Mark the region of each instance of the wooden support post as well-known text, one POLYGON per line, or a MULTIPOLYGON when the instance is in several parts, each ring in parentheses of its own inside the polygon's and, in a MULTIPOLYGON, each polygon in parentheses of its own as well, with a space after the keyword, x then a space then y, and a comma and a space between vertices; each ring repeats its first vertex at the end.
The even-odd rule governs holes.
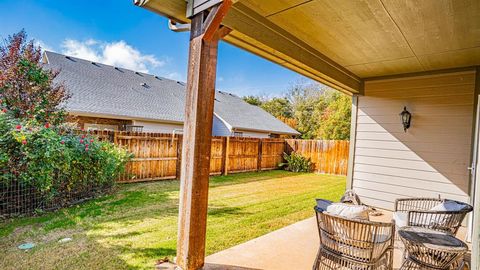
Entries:
POLYGON ((262 153, 263 143, 262 139, 259 139, 258 145, 258 149, 257 166, 257 171, 261 171, 262 169, 262 153))
POLYGON ((184 270, 194 270, 201 269, 204 264, 209 180, 212 129, 216 72, 218 40, 228 31, 219 31, 221 22, 231 5, 231 0, 224 0, 222 3, 208 11, 201 12, 193 16, 191 22, 191 30, 186 102, 180 180, 179 222, 177 248, 177 266, 184 270))

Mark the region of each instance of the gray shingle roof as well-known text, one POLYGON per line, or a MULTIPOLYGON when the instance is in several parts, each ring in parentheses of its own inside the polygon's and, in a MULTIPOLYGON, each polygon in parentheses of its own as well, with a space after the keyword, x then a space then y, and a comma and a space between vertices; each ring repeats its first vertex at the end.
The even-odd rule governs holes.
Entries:
MULTIPOLYGON (((71 112, 78 113, 113 116, 134 119, 152 120, 174 122, 183 122, 184 118, 185 90, 185 83, 172 80, 165 78, 93 62, 46 51, 47 62, 44 67, 61 71, 55 80, 57 82, 63 82, 72 96, 66 104, 66 109, 71 112)), ((237 96, 228 93, 217 91, 215 97, 215 114, 234 128, 240 129, 264 131, 283 134, 299 134, 299 133, 260 108, 247 103, 237 96)))

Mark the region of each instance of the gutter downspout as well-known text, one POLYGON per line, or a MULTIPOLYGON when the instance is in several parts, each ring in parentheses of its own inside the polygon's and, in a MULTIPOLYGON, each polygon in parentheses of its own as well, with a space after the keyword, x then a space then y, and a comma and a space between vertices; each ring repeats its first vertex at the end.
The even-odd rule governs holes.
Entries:
POLYGON ((186 32, 190 31, 191 27, 191 24, 184 24, 178 23, 174 21, 171 19, 169 19, 168 24, 169 29, 174 32, 186 32))
POLYGON ((174 145, 173 144, 176 133, 176 132, 181 133, 183 133, 183 129, 173 129, 172 134, 172 140, 171 138, 170 146, 174 145))

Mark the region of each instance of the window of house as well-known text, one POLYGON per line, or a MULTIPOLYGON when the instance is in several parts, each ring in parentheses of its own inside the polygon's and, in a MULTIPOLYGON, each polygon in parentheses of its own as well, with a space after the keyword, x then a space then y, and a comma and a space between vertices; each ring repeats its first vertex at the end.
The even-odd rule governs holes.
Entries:
POLYGON ((138 132, 143 132, 143 130, 144 126, 136 125, 125 125, 125 131, 138 132))
POLYGON ((243 137, 243 132, 239 132, 235 131, 233 135, 235 136, 233 137, 243 137))
POLYGON ((89 123, 85 123, 84 125, 84 129, 87 130, 101 130, 110 131, 114 131, 118 130, 118 126, 117 125, 99 124, 89 123))

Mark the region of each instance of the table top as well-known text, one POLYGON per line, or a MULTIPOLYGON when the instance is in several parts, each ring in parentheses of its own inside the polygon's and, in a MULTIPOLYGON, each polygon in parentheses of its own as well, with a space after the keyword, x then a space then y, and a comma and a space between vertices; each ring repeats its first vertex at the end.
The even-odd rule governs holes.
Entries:
POLYGON ((401 239, 405 241, 405 240, 411 244, 419 244, 425 247, 437 250, 453 251, 453 250, 457 251, 468 250, 468 246, 463 242, 450 233, 437 231, 432 229, 425 228, 419 227, 401 227, 398 232, 401 239))

